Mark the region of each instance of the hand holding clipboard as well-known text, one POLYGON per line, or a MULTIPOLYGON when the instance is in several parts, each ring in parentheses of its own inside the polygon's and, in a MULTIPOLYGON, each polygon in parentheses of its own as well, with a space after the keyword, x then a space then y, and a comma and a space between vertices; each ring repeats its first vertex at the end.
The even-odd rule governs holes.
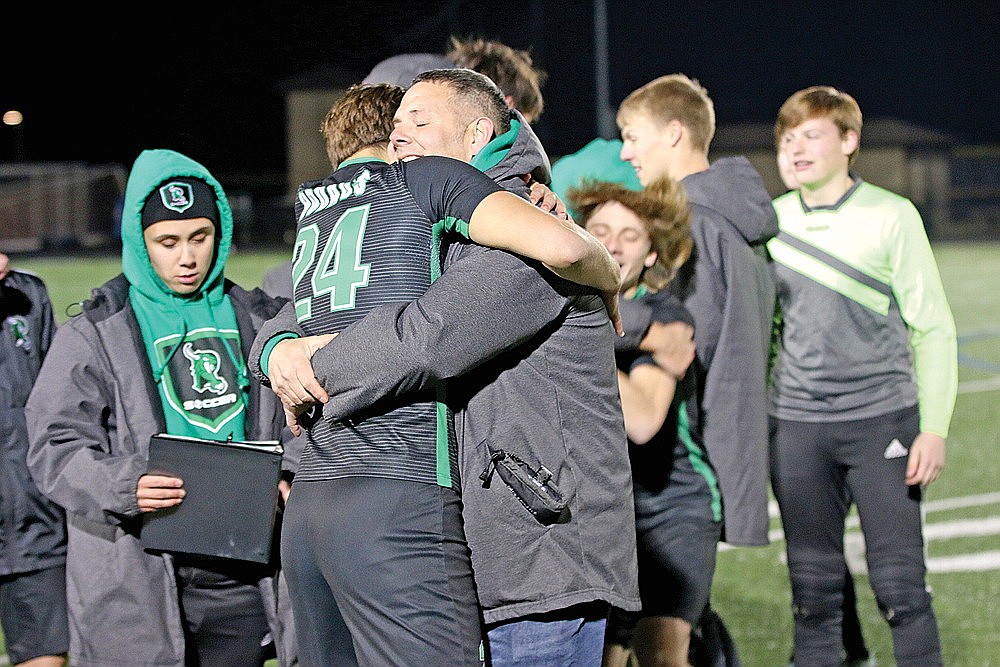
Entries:
POLYGON ((140 479, 137 495, 142 488, 141 509, 145 506, 141 539, 146 550, 184 553, 265 563, 271 559, 278 504, 283 449, 277 441, 252 442, 216 441, 158 433, 150 440, 148 473, 140 479))

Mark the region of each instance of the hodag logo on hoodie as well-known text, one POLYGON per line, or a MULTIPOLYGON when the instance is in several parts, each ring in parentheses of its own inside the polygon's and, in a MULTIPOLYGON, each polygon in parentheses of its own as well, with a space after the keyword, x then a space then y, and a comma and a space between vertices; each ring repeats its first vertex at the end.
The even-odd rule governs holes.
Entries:
POLYGON ((19 315, 13 315, 6 318, 5 322, 12 334, 15 346, 21 348, 26 352, 32 351, 32 345, 30 337, 30 325, 27 319, 19 315))
POLYGON ((212 350, 201 349, 195 350, 191 342, 185 342, 182 347, 183 356, 190 360, 190 373, 193 381, 192 387, 196 392, 203 393, 207 391, 216 394, 223 394, 229 386, 228 382, 217 373, 221 367, 221 360, 218 354, 212 350))
POLYGON ((229 330, 201 329, 189 332, 176 351, 172 351, 180 340, 179 335, 167 336, 154 342, 157 357, 161 363, 171 356, 162 376, 163 387, 170 407, 178 412, 190 423, 216 433, 229 421, 243 410, 244 404, 238 380, 240 370, 234 366, 233 355, 225 349, 226 344, 239 347, 238 332, 229 330))

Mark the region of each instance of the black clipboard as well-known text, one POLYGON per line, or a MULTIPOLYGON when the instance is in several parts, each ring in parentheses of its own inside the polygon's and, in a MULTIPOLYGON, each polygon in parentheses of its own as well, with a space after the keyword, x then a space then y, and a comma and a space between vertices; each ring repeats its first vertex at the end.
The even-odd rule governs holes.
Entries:
POLYGON ((283 449, 278 441, 217 441, 158 433, 150 438, 148 473, 180 477, 184 481, 185 498, 178 506, 144 514, 141 541, 145 549, 266 563, 271 560, 278 506, 278 483, 280 479, 283 449))

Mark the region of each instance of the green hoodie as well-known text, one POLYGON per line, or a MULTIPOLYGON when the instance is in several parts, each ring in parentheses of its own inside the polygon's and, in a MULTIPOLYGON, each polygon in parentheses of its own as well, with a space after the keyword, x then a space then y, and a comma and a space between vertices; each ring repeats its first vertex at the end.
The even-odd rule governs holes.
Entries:
POLYGON ((224 267, 230 251, 233 226, 232 212, 222 187, 203 165, 172 150, 144 150, 136 160, 129 175, 122 214, 122 255, 123 273, 130 283, 129 297, 137 319, 159 393, 169 433, 219 440, 244 438, 244 421, 249 383, 241 350, 235 312, 224 290, 224 267), (181 295, 168 288, 155 272, 146 249, 141 222, 142 209, 147 196, 163 182, 175 177, 198 177, 215 189, 219 220, 213 263, 202 285, 193 294, 181 295))
POLYGON ((620 157, 622 146, 622 140, 608 140, 601 138, 596 138, 576 152, 566 155, 557 160, 552 167, 552 190, 564 201, 569 201, 568 190, 584 185, 587 180, 603 181, 620 184, 628 189, 638 191, 643 189, 633 167, 627 162, 622 161, 620 157))

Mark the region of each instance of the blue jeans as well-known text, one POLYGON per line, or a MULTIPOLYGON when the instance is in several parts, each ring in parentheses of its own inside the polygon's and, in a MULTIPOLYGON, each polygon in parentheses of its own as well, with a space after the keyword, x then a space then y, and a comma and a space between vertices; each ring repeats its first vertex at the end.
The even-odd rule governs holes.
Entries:
POLYGON ((601 667, 608 608, 604 603, 575 606, 567 609, 490 626, 488 630, 489 666, 494 667, 601 667))

